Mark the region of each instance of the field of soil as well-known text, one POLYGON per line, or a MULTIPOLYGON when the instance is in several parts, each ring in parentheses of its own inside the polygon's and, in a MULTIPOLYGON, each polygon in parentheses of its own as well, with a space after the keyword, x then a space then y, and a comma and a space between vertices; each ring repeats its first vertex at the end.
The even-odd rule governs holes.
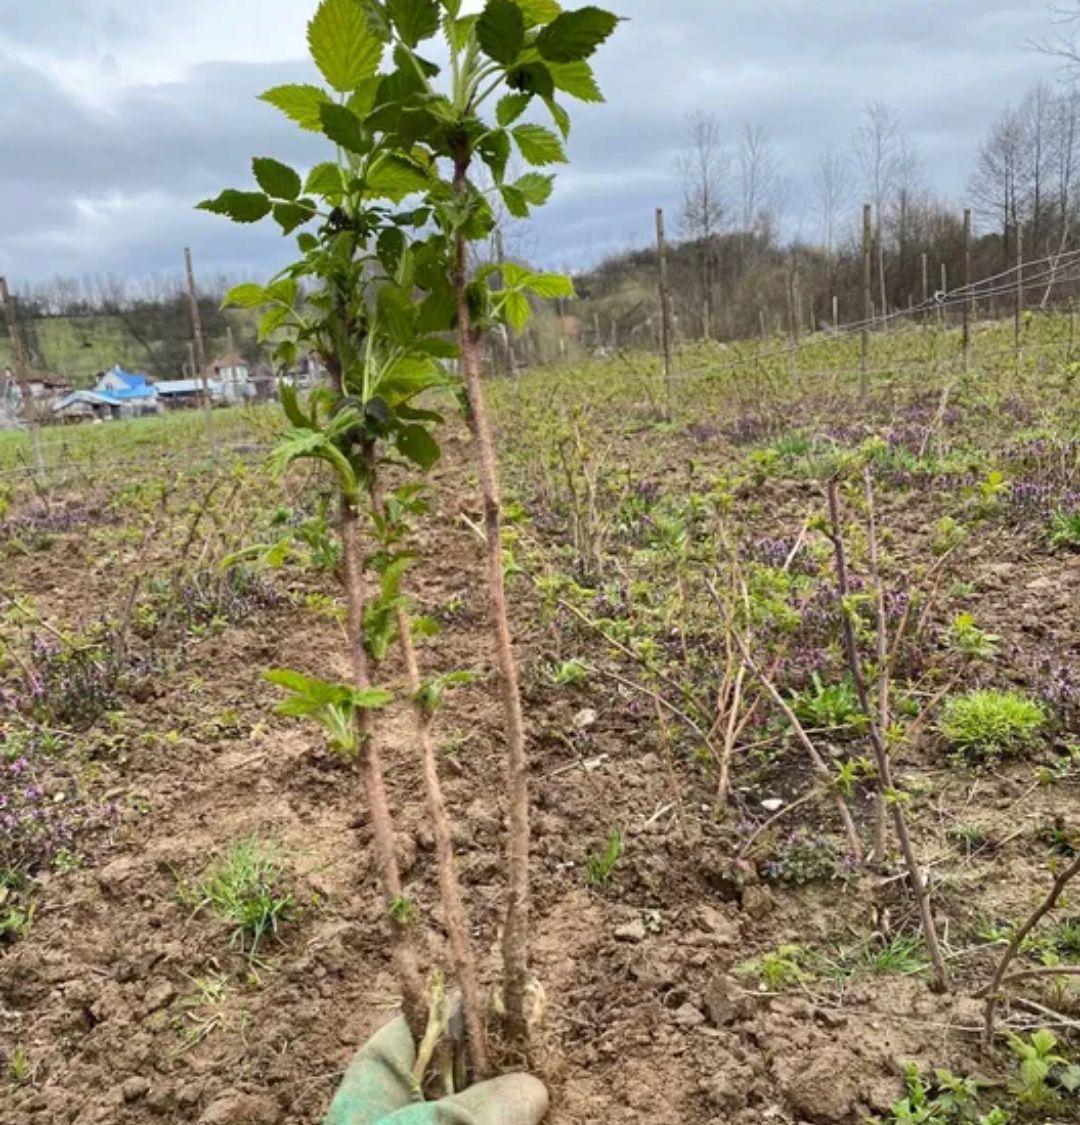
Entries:
MULTIPOLYGON (((552 1093, 551 1123, 855 1125, 901 1098, 905 1063, 986 1079, 979 1108, 1001 1105, 1014 1121, 1080 1121, 1080 1101, 1062 1085, 1040 1109, 1017 1100, 1015 1053, 1003 1036, 984 1046, 982 989, 1013 927, 1035 908, 1077 843, 1080 778, 1080 545, 1050 538, 1051 516, 1080 506, 1078 394, 1049 360, 1018 386, 1005 371, 968 383, 935 367, 932 387, 898 375, 862 403, 850 382, 781 372, 756 383, 685 384, 672 422, 661 420, 617 364, 531 375, 495 390, 510 520, 512 626, 525 692, 532 798, 532 966, 547 999, 531 1062, 552 1093), (758 655, 787 699, 812 699, 815 683, 844 681, 824 484, 838 474, 855 577, 868 582, 862 467, 869 466, 895 636, 893 765, 949 968, 950 992, 931 993, 915 901, 892 832, 881 864, 856 864, 847 850, 832 791, 815 782, 798 739, 759 681, 747 673, 741 702, 718 704, 731 655, 722 614, 702 581, 748 580, 758 655), (1044 708, 1040 732, 1013 752, 963 758, 939 730, 948 698, 980 688, 1021 692, 1044 708), (979 653, 956 640, 961 615, 986 638, 979 653), (730 707, 744 722, 721 762, 730 707)), ((398 1005, 360 780, 315 727, 273 714, 280 693, 261 674, 282 666, 335 681, 349 678, 333 566, 252 567, 239 587, 222 580, 224 557, 315 511, 318 480, 308 473, 271 481, 255 453, 204 464, 181 450, 152 479, 73 473, 46 493, 12 485, 0 523, 5 806, 32 779, 56 803, 80 803, 74 837, 34 860, 5 825, 5 942, 0 948, 0 1120, 6 1123, 269 1125, 320 1121, 351 1054, 398 1005), (250 956, 191 892, 209 863, 237 839, 273 840, 295 900, 288 920, 250 956), (105 636, 122 668, 105 686, 90 684, 105 636)), ((476 680, 450 693, 436 723, 457 859, 485 984, 496 983, 503 893, 503 733, 487 615, 479 493, 468 431, 454 422, 431 482, 432 514, 417 534, 409 592, 443 630, 421 649, 426 672, 472 669, 476 680)), ((431 963, 445 958, 430 828, 425 817, 408 708, 387 710, 383 736, 403 874, 431 963)), ((1065 975, 1016 984, 998 1019, 1017 1034, 1052 1028, 1063 1059, 1080 1059, 1080 992, 1065 975)), ((867 850, 875 812, 865 725, 844 716, 810 732, 831 768, 853 763, 847 803, 867 850)), ((1074 886, 1017 964, 1047 967, 1080 961, 1080 886, 1074 886)), ((401 668, 390 656, 388 687, 401 689, 401 668)))

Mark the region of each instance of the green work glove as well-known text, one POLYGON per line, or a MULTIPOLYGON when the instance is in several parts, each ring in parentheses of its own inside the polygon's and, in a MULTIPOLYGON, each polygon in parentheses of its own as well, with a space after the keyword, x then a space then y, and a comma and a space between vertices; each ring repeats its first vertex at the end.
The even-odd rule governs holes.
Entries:
POLYGON ((416 1102, 413 1097, 411 1075, 416 1056, 416 1047, 405 1020, 399 1017, 381 1030, 353 1057, 323 1125, 539 1125, 548 1108, 548 1092, 539 1080, 527 1074, 508 1075, 474 1085, 462 1093, 434 1102, 416 1102))

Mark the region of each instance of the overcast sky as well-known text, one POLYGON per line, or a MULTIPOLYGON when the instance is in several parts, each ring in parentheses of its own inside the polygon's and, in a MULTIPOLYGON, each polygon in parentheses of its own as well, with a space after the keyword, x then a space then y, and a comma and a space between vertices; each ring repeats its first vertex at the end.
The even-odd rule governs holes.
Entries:
MULTIPOLYGON (((163 5, 149 0, 0 0, 0 269, 16 286, 60 274, 108 273, 127 278, 176 271, 189 243, 201 271, 261 276, 282 264, 284 250, 272 224, 246 229, 192 210, 194 202, 227 186, 247 187, 251 155, 272 155, 304 165, 319 159, 317 143, 255 97, 270 85, 310 78, 304 55, 304 26, 316 0, 193 0, 163 5)), ((559 268, 586 265, 610 250, 647 241, 655 205, 677 210, 680 194, 675 167, 688 113, 698 108, 717 113, 734 145, 745 122, 766 127, 791 180, 785 229, 814 238, 809 186, 817 154, 828 143, 847 148, 866 102, 880 98, 895 110, 920 147, 931 184, 959 205, 979 139, 1005 106, 1037 79, 1062 80, 1056 64, 1026 46, 1052 29, 1043 0, 611 0, 609 6, 628 18, 595 61, 608 104, 584 107, 577 103, 570 166, 560 173, 556 196, 535 223, 527 245, 540 262, 559 268)))

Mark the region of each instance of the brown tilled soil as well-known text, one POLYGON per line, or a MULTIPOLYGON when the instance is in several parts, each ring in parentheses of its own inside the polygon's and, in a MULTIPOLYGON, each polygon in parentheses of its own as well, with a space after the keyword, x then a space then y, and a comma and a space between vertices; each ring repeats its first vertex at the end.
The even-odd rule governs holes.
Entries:
MULTIPOLYGON (((123 829, 77 872, 51 878, 28 938, 0 952, 0 1046, 26 1050, 31 1079, 0 1090, 3 1125, 182 1122, 206 1125, 268 1125, 319 1121, 350 1054, 393 1012, 396 994, 375 887, 364 804, 354 773, 323 749, 317 732, 270 713, 277 694, 259 675, 272 665, 345 676, 339 626, 292 603, 195 643, 181 671, 151 686, 103 735, 94 786, 126 804, 123 829), (177 887, 229 841, 256 832, 275 838, 297 871, 302 912, 251 971, 220 926, 181 903, 177 887)), ((986 971, 963 927, 979 916, 1014 917, 1047 881, 1036 832, 1075 799, 1076 787, 1032 788, 1032 762, 978 775, 952 775, 940 754, 900 763, 906 777, 927 785, 918 816, 920 847, 931 863, 958 981, 957 996, 935 998, 920 976, 866 977, 824 988, 770 996, 734 967, 767 949, 871 932, 910 911, 901 881, 873 876, 805 888, 771 888, 733 867, 730 840, 713 815, 714 782, 689 762, 668 763, 653 721, 607 683, 555 690, 535 670, 558 646, 524 581, 514 585, 516 641, 525 671, 533 776, 533 962, 548 1002, 533 1066, 551 1088, 553 1125, 607 1121, 649 1123, 853 1122, 886 1108, 901 1092, 900 1067, 909 1058, 967 1073, 1002 1073, 1002 1056, 983 1056, 976 1035, 982 1007, 969 996, 986 971), (583 864, 614 825, 622 826, 627 852, 608 887, 588 889, 583 864), (945 841, 944 829, 960 817, 1001 844, 966 860, 945 841)), ((472 491, 444 473, 418 576, 420 602, 445 616, 446 629, 428 659, 486 673, 451 696, 440 718, 446 790, 456 822, 458 859, 486 980, 496 980, 502 866, 500 716, 492 689, 479 544, 459 514, 477 514, 472 491)), ((965 567, 983 597, 979 624, 1005 638, 1010 668, 1047 647, 1080 664, 1080 563, 1002 532, 1000 543, 970 545, 965 567)), ((76 536, 61 536, 48 552, 12 562, 6 580, 33 594, 57 621, 74 622, 111 589, 111 568, 135 561, 87 558, 76 536)), ((391 711, 383 737, 409 895, 437 921, 430 833, 424 822, 408 716, 391 711)), ((768 524, 792 532, 815 499, 814 486, 772 487, 753 498, 768 524)), ((933 516, 929 505, 897 501, 882 520, 918 554, 933 516)), ((743 790, 738 799, 751 810, 769 793, 743 790)))

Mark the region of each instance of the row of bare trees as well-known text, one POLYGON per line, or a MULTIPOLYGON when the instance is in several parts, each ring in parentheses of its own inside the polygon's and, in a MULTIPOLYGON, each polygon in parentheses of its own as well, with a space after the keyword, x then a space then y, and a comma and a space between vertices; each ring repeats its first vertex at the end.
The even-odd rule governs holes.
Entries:
MULTIPOLYGON (((878 101, 866 106, 848 145, 829 144, 820 152, 802 194, 805 214, 798 238, 784 242, 779 233, 793 228, 791 180, 771 139, 760 125, 746 125, 738 136, 726 135, 719 115, 701 110, 691 114, 677 168, 682 189, 679 230, 683 242, 671 249, 671 287, 680 336, 730 339, 763 332, 797 332, 837 320, 850 323, 863 317, 862 203, 871 204, 872 302, 877 315, 920 305, 939 291, 962 286, 969 265, 963 213, 970 206, 976 223, 969 256, 974 280, 1015 267, 1020 249, 1026 262, 1056 258, 1080 246, 1080 88, 1042 82, 1004 110, 980 145, 964 203, 945 202, 932 190, 918 146, 893 109, 878 101)), ((607 261, 582 280, 584 329, 599 344, 646 343, 657 334, 658 314, 650 289, 657 264, 650 249, 607 261)), ((1077 285, 1058 284, 1056 296, 1077 297, 1077 285)), ((1013 305, 1007 293, 998 300, 1002 313, 1013 305)))

